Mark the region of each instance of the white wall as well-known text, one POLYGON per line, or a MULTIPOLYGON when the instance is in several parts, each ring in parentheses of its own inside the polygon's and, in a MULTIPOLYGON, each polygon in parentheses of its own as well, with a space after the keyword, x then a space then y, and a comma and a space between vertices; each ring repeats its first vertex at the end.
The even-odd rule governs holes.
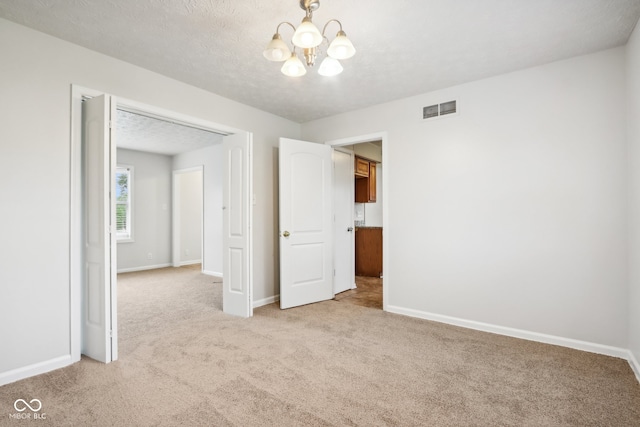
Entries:
POLYGON ((389 309, 409 314, 477 325, 484 324, 565 338, 619 348, 628 348, 628 292, 626 268, 626 182, 625 51, 618 48, 504 75, 303 124, 303 139, 319 142, 388 131, 387 160, 384 165, 388 186, 388 234, 390 253, 384 253, 390 267, 385 272, 389 309), (421 120, 422 106, 458 98, 460 115, 426 122, 421 120))
POLYGON ((0 116, 9 118, 0 128, 0 167, 7 178, 0 183, 3 200, 20 211, 0 209, 0 221, 13 224, 3 231, 3 241, 12 243, 0 245, 0 301, 4 302, 0 314, 0 383, 70 363, 70 321, 70 135, 71 85, 75 84, 150 105, 252 132, 254 144, 254 187, 256 195, 254 230, 254 298, 258 299, 277 294, 275 251, 277 232, 274 199, 276 149, 279 137, 300 138, 300 125, 132 65, 0 19, 0 51, 3 57, 0 72, 0 116))
POLYGON ((629 261, 629 280, 630 284, 629 291, 629 347, 635 359, 634 363, 637 377, 640 381, 640 28, 637 26, 627 46, 627 61, 628 129, 629 150, 628 154, 629 186, 629 235, 630 252, 629 261))
POLYGON ((117 148, 117 162, 134 166, 132 193, 133 207, 133 242, 117 243, 117 265, 118 271, 130 271, 158 266, 168 266, 171 262, 171 204, 172 196, 171 192, 172 160, 170 156, 117 148), (153 259, 147 258, 150 253, 153 259))
POLYGON ((380 146, 374 143, 366 142, 364 143, 360 143, 353 145, 344 147, 354 150, 355 155, 363 157, 378 162, 382 162, 382 150, 380 146))
POLYGON ((222 220, 223 190, 222 186, 223 150, 222 145, 220 144, 174 156, 173 170, 187 169, 196 166, 203 166, 204 182, 204 249, 203 270, 210 274, 221 275, 223 270, 222 231, 222 220))
POLYGON ((195 171, 181 174, 180 179, 180 245, 181 251, 180 260, 182 264, 191 264, 202 261, 202 251, 201 244, 202 240, 203 196, 202 171, 195 171))

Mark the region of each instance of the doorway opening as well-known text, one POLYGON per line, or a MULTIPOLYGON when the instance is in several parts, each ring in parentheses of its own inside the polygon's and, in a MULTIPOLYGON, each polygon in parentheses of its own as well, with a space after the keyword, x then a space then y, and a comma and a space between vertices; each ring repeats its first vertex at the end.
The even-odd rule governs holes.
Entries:
MULTIPOLYGON (((377 133, 326 142, 336 150, 347 150, 353 153, 352 168, 352 180, 355 189, 351 201, 354 233, 353 238, 353 288, 335 294, 336 300, 374 308, 387 309, 389 280, 388 207, 388 176, 383 170, 387 162, 387 150, 388 136, 386 132, 377 133), (374 182, 366 182, 362 172, 356 171, 356 165, 370 164, 370 172, 366 179, 374 182), (366 188, 366 195, 363 195, 363 188, 366 188), (373 168, 373 176, 370 175, 373 168)), ((344 198, 341 203, 336 197, 336 213, 340 208, 339 204, 345 204, 344 198)))
MULTIPOLYGON (((382 141, 369 141, 334 148, 334 162, 336 170, 334 177, 336 224, 338 226, 340 213, 349 211, 342 206, 350 202, 353 206, 351 217, 355 242, 350 249, 351 253, 341 255, 345 258, 349 256, 354 262, 350 267, 354 270, 353 282, 354 286, 347 290, 337 289, 334 300, 372 308, 382 309, 383 305, 382 285, 383 271, 383 252, 382 243, 383 219, 382 206, 383 202, 382 191, 382 141), (353 154, 351 161, 354 165, 354 171, 348 177, 340 178, 339 164, 335 155, 347 157, 341 154, 345 150, 353 154), (347 182, 355 189, 351 198, 337 196, 343 180, 347 182)), ((340 251, 346 251, 346 244, 342 249, 340 240, 336 240, 336 263, 340 262, 340 251)), ((336 233, 336 239, 340 239, 340 233, 336 233)))
MULTIPOLYGON (((339 293, 355 287, 355 265, 354 260, 355 246, 353 217, 355 185, 353 152, 339 147, 366 142, 381 141, 383 162, 386 163, 386 132, 367 136, 327 142, 323 145, 307 141, 279 138, 279 210, 280 264, 280 309, 286 309, 332 299, 339 293), (336 202, 336 198, 342 198, 342 202, 336 202)), ((385 282, 389 279, 388 256, 383 259, 384 278, 382 285, 382 308, 386 310, 387 296, 385 282)), ((385 229, 388 224, 387 186, 383 184, 383 222, 382 233, 386 233, 385 229)), ((383 249, 389 248, 387 239, 383 239, 383 249)), ((382 181, 386 185, 387 178, 385 174, 382 181)), ((371 164, 367 161, 367 173, 371 164)))
MULTIPOLYGON (((131 209, 128 239, 118 239, 117 273, 201 263, 204 271, 214 271, 221 275, 222 265, 222 147, 223 135, 207 130, 191 127, 186 124, 170 122, 160 117, 147 117, 144 113, 127 111, 118 106, 115 124, 116 166, 125 165, 134 172, 131 176, 131 182, 122 193, 119 189, 119 180, 116 176, 116 203, 120 203, 120 193, 126 195, 131 209), (209 231, 215 242, 204 244, 204 229, 209 231), (204 225, 205 199, 208 203, 208 219, 204 225)), ((118 210, 117 224, 120 228, 122 212, 118 210)))
MULTIPOLYGON (((223 135, 221 168, 223 177, 219 192, 223 197, 219 207, 222 214, 222 249, 222 261, 219 271, 226 277, 223 289, 223 309, 225 313, 246 317, 252 316, 251 291, 252 284, 251 229, 252 215, 251 196, 252 170, 251 157, 252 137, 250 133, 166 110, 111 96, 101 92, 73 85, 71 97, 72 109, 71 134, 71 198, 70 233, 71 249, 70 266, 71 286, 70 304, 71 308, 70 325, 72 362, 79 361, 81 354, 88 354, 87 345, 99 344, 96 359, 107 363, 118 358, 116 254, 116 210, 115 195, 116 145, 113 137, 117 132, 116 106, 121 109, 155 119, 160 118, 170 122, 223 135), (88 259, 85 247, 87 239, 96 242, 96 257, 88 259), (93 263, 91 274, 87 274, 87 262, 93 263), (88 161, 91 167, 82 166, 88 161)), ((206 267, 209 255, 215 251, 207 251, 205 239, 202 261, 206 267)), ((169 213, 169 203, 154 204, 155 209, 169 213)), ((132 230, 131 240, 138 239, 140 230, 132 230)), ((206 233, 210 230, 205 219, 203 227, 206 233)))
POLYGON ((120 187, 127 175, 120 177, 116 174, 116 208, 120 208, 120 198, 129 202, 116 211, 118 228, 123 222, 128 224, 130 239, 117 239, 116 278, 117 286, 118 336, 121 359, 129 353, 139 338, 155 331, 169 328, 175 321, 211 311, 222 311, 221 290, 221 272, 214 277, 204 276, 205 266, 217 272, 222 270, 222 209, 216 209, 209 213, 208 227, 216 233, 216 241, 204 247, 204 200, 217 196, 210 204, 221 206, 222 169, 216 165, 221 162, 223 136, 212 132, 117 108, 115 132, 117 172, 121 165, 134 172, 123 191, 120 187), (124 215, 124 207, 131 207, 130 215, 124 215), (207 168, 206 189, 204 179, 205 163, 207 168), (119 218, 130 218, 130 223, 119 218))

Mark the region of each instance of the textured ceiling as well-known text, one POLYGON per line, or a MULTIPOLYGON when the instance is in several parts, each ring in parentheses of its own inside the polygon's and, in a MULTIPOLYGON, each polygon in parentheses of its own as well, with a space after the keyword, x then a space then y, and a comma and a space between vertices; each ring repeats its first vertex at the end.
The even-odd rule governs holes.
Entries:
POLYGON ((145 116, 117 109, 116 121, 117 125, 116 143, 117 147, 140 151, 169 155, 174 155, 202 148, 222 142, 222 135, 203 130, 145 116))
MULTIPOLYGON (((640 0, 392 0, 324 0, 314 15, 314 22, 320 27, 331 18, 338 18, 358 51, 354 57, 343 62, 345 72, 333 78, 322 77, 314 70, 299 78, 286 77, 279 71, 280 63, 272 63, 262 58, 262 51, 273 34, 278 23, 285 20, 298 24, 303 16, 297 0, 0 0, 0 16, 13 21, 202 88, 226 97, 299 122, 304 122, 458 84, 625 44, 640 15, 640 0)), ((283 38, 288 41, 293 30, 282 26, 283 38)), ((337 30, 329 26, 329 36, 337 30)))

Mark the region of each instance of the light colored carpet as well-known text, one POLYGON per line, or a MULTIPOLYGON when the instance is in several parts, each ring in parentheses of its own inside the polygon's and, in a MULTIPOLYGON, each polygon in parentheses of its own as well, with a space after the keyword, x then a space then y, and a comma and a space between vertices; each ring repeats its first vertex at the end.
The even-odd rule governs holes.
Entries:
POLYGON ((640 387, 627 362, 623 360, 415 319, 338 301, 330 301, 282 311, 275 304, 259 308, 252 319, 235 318, 221 313, 221 285, 191 267, 119 275, 120 361, 105 365, 86 359, 70 367, 0 387, 0 425, 155 426, 376 426, 380 425, 429 426, 640 426, 640 387), (16 398, 40 398, 47 420, 22 422, 8 417, 16 398))

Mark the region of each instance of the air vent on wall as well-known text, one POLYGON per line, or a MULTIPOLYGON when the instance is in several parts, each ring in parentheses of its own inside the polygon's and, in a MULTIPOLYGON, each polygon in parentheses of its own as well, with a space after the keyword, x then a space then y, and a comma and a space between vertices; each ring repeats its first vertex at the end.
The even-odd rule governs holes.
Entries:
POLYGON ((446 115, 456 114, 457 110, 457 100, 452 100, 454 101, 450 101, 438 104, 423 107, 423 119, 428 119, 446 115))
POLYGON ((440 104, 440 116, 444 115, 451 114, 455 113, 457 110, 456 105, 456 101, 454 100, 455 101, 451 101, 444 103, 440 104))
POLYGON ((436 105, 428 106, 423 108, 423 119, 431 118, 433 117, 437 117, 439 114, 439 107, 437 103, 436 105))

